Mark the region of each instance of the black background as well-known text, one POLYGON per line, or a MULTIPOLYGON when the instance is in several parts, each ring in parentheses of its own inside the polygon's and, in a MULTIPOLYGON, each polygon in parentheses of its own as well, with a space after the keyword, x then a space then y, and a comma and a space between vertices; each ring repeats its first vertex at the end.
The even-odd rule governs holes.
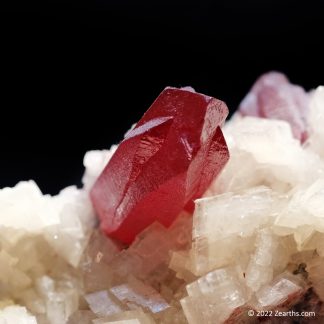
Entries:
POLYGON ((322 24, 324 13, 324 1, 294 1, 244 0, 199 1, 192 3, 188 1, 164 1, 86 0, 71 1, 67 0, 17 1, 12 0, 0 3, 1 49, 1 90, 0 187, 13 185, 20 180, 35 179, 45 193, 57 193, 64 185, 79 184, 83 170, 82 157, 87 150, 109 148, 112 143, 118 142, 132 123, 136 122, 163 88, 168 85, 177 86, 191 85, 198 91, 224 100, 233 112, 256 78, 262 73, 273 69, 283 71, 294 82, 310 89, 324 82, 323 63, 324 57, 322 47, 324 31, 322 24))

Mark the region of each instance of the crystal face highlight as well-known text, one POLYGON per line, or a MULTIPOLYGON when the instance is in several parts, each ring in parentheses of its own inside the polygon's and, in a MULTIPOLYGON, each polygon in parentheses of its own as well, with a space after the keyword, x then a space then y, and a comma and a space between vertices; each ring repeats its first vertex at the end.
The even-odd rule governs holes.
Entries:
POLYGON ((159 221, 162 225, 169 226, 185 207, 189 210, 193 210, 193 200, 201 196, 226 163, 229 157, 227 147, 220 128, 229 112, 226 106, 222 101, 186 89, 166 88, 159 96, 134 128, 128 132, 95 184, 91 191, 91 198, 96 210, 100 217, 101 227, 108 235, 129 244, 139 232, 155 221, 159 221))

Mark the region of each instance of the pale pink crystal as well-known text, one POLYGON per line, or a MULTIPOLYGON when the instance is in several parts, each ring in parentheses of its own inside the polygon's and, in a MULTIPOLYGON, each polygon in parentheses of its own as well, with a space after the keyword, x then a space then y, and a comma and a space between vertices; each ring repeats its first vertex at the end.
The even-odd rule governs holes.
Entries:
POLYGON ((307 137, 306 124, 306 119, 308 111, 308 105, 309 97, 303 88, 297 85, 291 84, 284 74, 277 72, 270 72, 260 76, 252 87, 250 91, 241 102, 239 108, 240 114, 245 115, 273 119, 277 119, 287 121, 291 126, 294 137, 304 142, 307 137))

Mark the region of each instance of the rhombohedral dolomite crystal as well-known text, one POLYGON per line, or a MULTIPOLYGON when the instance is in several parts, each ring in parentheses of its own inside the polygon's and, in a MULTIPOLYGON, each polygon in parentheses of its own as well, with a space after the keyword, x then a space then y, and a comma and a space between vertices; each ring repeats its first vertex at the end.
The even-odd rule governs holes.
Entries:
MULTIPOLYGON (((155 206, 155 221, 146 223, 129 246, 108 236, 98 228, 95 213, 89 197, 89 192, 106 166, 120 150, 115 145, 110 151, 93 151, 86 154, 84 159, 85 171, 83 188, 69 187, 56 196, 43 195, 34 182, 23 182, 12 188, 4 188, 0 192, 0 323, 19 324, 136 324, 160 324, 275 323, 324 323, 324 148, 324 88, 320 87, 307 93, 301 88, 290 84, 285 76, 272 72, 260 78, 238 110, 222 129, 230 155, 228 163, 205 191, 190 192, 190 199, 177 202, 179 212, 172 224, 161 224, 163 201, 155 206), (188 208, 187 202, 195 197, 195 210, 188 208)), ((209 145, 197 149, 199 159, 187 160, 186 178, 189 170, 197 170, 188 178, 199 182, 207 159, 211 168, 215 160, 208 160, 209 145)), ((183 95, 204 106, 211 100, 187 89, 174 91, 183 103, 183 95)), ((184 129, 191 130, 191 126, 180 122, 191 118, 175 116, 167 134, 184 129)), ((209 115, 205 113, 201 126, 217 131, 222 122, 216 118, 213 125, 202 126, 209 115)), ((145 158, 135 171, 136 175, 144 174, 145 158)), ((131 241, 136 232, 132 231, 125 241, 131 241)), ((211 101, 222 110, 223 106, 219 101, 211 101)), ((138 178, 134 176, 131 181, 134 187, 138 178)), ((172 190, 167 195, 178 197, 172 190)), ((194 139, 204 139, 195 134, 194 139)), ((125 142, 131 137, 128 132, 125 142)))

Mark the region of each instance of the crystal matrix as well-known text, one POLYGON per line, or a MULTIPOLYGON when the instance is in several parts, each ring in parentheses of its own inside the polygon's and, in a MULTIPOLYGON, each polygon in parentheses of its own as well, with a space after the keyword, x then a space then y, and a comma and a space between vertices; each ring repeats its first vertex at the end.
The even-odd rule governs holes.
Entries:
POLYGON ((93 187, 91 194, 93 203, 101 221, 101 228, 109 235, 126 243, 130 243, 138 233, 156 220, 166 226, 171 224, 184 207, 193 210, 193 199, 200 197, 225 164, 229 157, 225 141, 220 128, 226 118, 228 111, 225 103, 210 97, 196 93, 191 89, 166 88, 159 96, 142 118, 131 131, 127 133, 124 139, 93 187))
POLYGON ((324 114, 323 87, 307 94, 309 101, 305 111, 307 138, 303 143, 293 135, 293 124, 286 121, 236 114, 223 128, 231 159, 201 198, 195 200, 196 207, 194 213, 183 211, 168 228, 156 221, 142 231, 128 247, 106 236, 96 225, 95 218, 88 192, 116 150, 88 152, 83 160, 86 169, 83 189, 70 187, 53 197, 42 194, 34 182, 27 182, 0 191, 0 323, 19 324, 100 324, 114 323, 159 324, 276 323, 324 323, 324 282, 323 278, 324 256, 324 164, 322 123, 324 114), (282 312, 282 317, 261 315, 282 312))

